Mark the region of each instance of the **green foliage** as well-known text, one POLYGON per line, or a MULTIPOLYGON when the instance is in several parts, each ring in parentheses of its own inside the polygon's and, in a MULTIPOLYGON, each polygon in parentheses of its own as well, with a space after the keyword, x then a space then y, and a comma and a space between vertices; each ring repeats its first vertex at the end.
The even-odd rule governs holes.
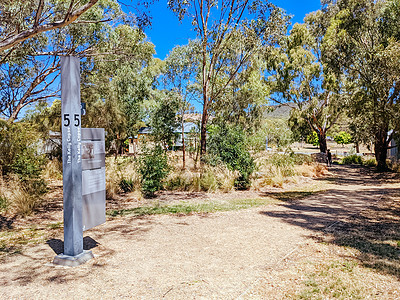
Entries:
POLYGON ((244 130, 239 127, 230 126, 226 125, 227 126, 218 126, 214 127, 210 134, 208 145, 209 162, 216 164, 219 160, 227 165, 229 169, 239 171, 240 174, 235 183, 235 186, 239 189, 246 189, 250 187, 250 177, 255 169, 255 165, 254 160, 247 149, 246 141, 246 136, 244 130))
MULTIPOLYGON (((0 115, 12 122, 17 119, 23 108, 35 103, 44 102, 59 95, 58 77, 60 68, 60 55, 66 55, 87 56, 81 54, 86 54, 102 52, 111 52, 128 50, 121 43, 112 47, 108 45, 112 36, 112 25, 100 20, 114 19, 116 24, 124 21, 125 16, 116 0, 100 0, 86 12, 80 16, 78 20, 89 23, 83 24, 74 22, 68 26, 55 28, 53 21, 72 19, 67 12, 71 12, 65 2, 70 2, 72 10, 77 9, 82 2, 58 0, 40 1, 43 6, 40 10, 36 0, 25 1, 17 0, 12 3, 3 3, 0 15, 3 21, 11 17, 13 21, 7 22, 7 29, 0 32, 1 40, 3 41, 16 33, 27 32, 28 28, 32 26, 28 35, 35 36, 19 44, 13 49, 0 54, 2 61, 0 68, 0 92, 2 101, 0 103, 0 115), (40 26, 33 28, 36 12, 39 23, 47 23, 48 28, 52 30, 38 34, 40 26), (13 13, 18 6, 18 14, 13 13), (37 52, 45 54, 37 56, 37 52)), ((85 71, 96 65, 91 58, 81 59, 82 77, 82 83, 85 83, 85 71)))
POLYGON ((163 188, 163 181, 166 177, 169 172, 169 168, 167 156, 165 152, 160 145, 156 145, 155 147, 151 148, 146 148, 143 154, 139 159, 139 165, 138 170, 141 176, 142 190, 146 197, 153 197, 155 192, 163 188))
POLYGON ((108 56, 94 56, 87 59, 82 69, 82 101, 87 103, 87 115, 82 117, 82 123, 86 126, 104 128, 107 132, 106 145, 115 144, 117 153, 122 152, 123 144, 128 137, 136 135, 139 128, 146 124, 142 121, 149 116, 149 108, 154 105, 154 91, 155 78, 159 75, 161 66, 160 60, 152 58, 154 52, 154 45, 146 40, 146 36, 140 29, 126 25, 120 25, 110 31, 108 38, 104 40, 102 52, 110 52, 108 56), (115 49, 125 54, 114 53, 115 49))
POLYGON ((363 165, 367 166, 368 167, 376 167, 377 165, 376 159, 375 158, 371 158, 369 159, 363 160, 363 165))
POLYGON ((348 144, 352 142, 352 136, 348 133, 344 131, 340 131, 339 133, 335 135, 334 139, 336 143, 344 145, 344 144, 348 144))
POLYGON ((294 140, 299 142, 306 141, 308 135, 311 135, 313 131, 312 129, 305 119, 300 117, 298 111, 291 110, 293 111, 290 112, 290 116, 288 120, 288 125, 292 132, 292 135, 294 140))
POLYGON ((261 151, 266 149, 266 139, 268 139, 268 148, 274 145, 278 148, 286 147, 290 145, 293 140, 293 136, 291 131, 287 124, 287 120, 283 119, 273 118, 275 119, 265 119, 263 123, 260 128, 253 133, 247 137, 247 143, 251 149, 257 151, 261 151))
POLYGON ((268 158, 268 161, 271 165, 279 167, 288 166, 300 165, 305 164, 309 164, 313 161, 311 156, 310 155, 302 154, 297 154, 292 152, 288 154, 280 154, 278 153, 274 154, 268 158))
POLYGON ((289 18, 283 10, 268 2, 255 0, 251 1, 233 1, 224 0, 206 5, 202 2, 191 0, 174 0, 168 2, 168 6, 177 16, 181 20, 186 17, 190 19, 198 38, 200 46, 199 57, 200 74, 197 78, 197 90, 202 106, 202 117, 200 147, 200 155, 202 159, 206 152, 207 137, 206 130, 210 114, 214 116, 217 123, 223 124, 228 123, 250 128, 259 123, 269 90, 259 71, 265 67, 265 62, 261 53, 268 53, 278 39, 284 35, 289 24, 289 18))
POLYGON ((288 36, 280 41, 279 46, 274 49, 274 55, 269 55, 268 59, 272 61, 269 66, 271 76, 268 78, 273 99, 278 103, 286 102, 292 107, 291 116, 292 129, 297 129, 296 138, 304 134, 304 127, 308 126, 310 130, 317 132, 320 136, 319 143, 315 146, 319 145, 321 152, 325 152, 327 148, 325 136, 327 132, 336 121, 338 117, 343 111, 344 103, 341 90, 342 86, 340 80, 326 65, 323 60, 324 54, 323 49, 319 48, 321 39, 320 32, 315 32, 310 28, 314 24, 300 24, 296 23, 293 27, 288 36))
POLYGON ((26 123, 21 123, 11 124, 4 121, 0 120, 0 165, 2 174, 7 175, 13 173, 17 174, 20 178, 25 180, 38 178, 43 168, 46 161, 44 155, 38 154, 39 143, 38 136, 34 128, 30 125, 26 123))
POLYGON ((355 155, 350 155, 343 158, 341 163, 344 164, 355 164, 362 165, 363 163, 362 157, 358 155, 354 154, 355 155))
POLYGON ((160 100, 152 114, 151 117, 152 137, 156 143, 160 143, 165 146, 171 149, 174 143, 177 136, 176 130, 178 126, 177 117, 176 117, 179 106, 179 101, 177 95, 172 92, 168 92, 164 94, 160 93, 160 100))
POLYGON ((119 186, 121 190, 125 193, 127 193, 133 191, 134 185, 134 183, 132 179, 130 179, 122 178, 119 183, 119 186))
POLYGON ((312 134, 309 134, 306 139, 306 141, 308 144, 312 144, 313 146, 317 146, 319 145, 319 141, 317 133, 314 131, 313 130, 312 134))
POLYGON ((346 1, 330 1, 323 10, 309 14, 307 18, 316 32, 323 33, 321 48, 325 49, 324 61, 341 78, 347 93, 348 111, 352 121, 352 132, 356 141, 369 143, 370 141, 374 142, 375 157, 377 158, 378 169, 387 170, 386 162, 388 146, 387 134, 392 128, 395 132, 400 130, 400 106, 398 88, 399 90, 400 62, 400 15, 399 4, 397 0, 381 1, 360 1, 356 0, 346 1))

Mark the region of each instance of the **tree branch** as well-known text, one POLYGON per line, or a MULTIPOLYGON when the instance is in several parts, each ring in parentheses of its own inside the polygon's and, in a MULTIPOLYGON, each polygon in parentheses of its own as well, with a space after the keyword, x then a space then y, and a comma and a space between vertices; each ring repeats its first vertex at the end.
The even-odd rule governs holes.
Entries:
POLYGON ((36 28, 38 26, 39 22, 43 9, 44 4, 44 0, 40 0, 39 3, 35 18, 35 22, 33 27, 36 28))
POLYGON ((100 21, 90 20, 78 20, 73 22, 72 24, 95 24, 99 23, 108 22, 112 20, 110 17, 109 19, 99 20, 100 21))
POLYGON ((42 25, 25 30, 17 34, 11 36, 7 38, 0 42, 0 52, 4 51, 11 48, 20 43, 38 34, 55 29, 64 27, 72 23, 77 20, 80 16, 96 4, 99 0, 90 0, 90 1, 76 10, 71 13, 66 14, 66 18, 62 21, 57 21, 53 23, 47 24, 42 25))

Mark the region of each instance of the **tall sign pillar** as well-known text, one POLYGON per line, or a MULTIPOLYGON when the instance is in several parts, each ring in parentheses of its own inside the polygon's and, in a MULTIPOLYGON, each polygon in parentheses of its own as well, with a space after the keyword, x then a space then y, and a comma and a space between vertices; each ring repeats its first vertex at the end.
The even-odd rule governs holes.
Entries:
POLYGON ((82 171, 81 134, 81 112, 80 89, 80 62, 77 57, 69 56, 61 57, 61 96, 62 108, 61 112, 62 124, 62 149, 63 171, 63 188, 64 210, 64 253, 55 257, 53 263, 69 266, 76 266, 81 264, 93 257, 92 252, 83 250, 83 232, 82 209, 82 171))

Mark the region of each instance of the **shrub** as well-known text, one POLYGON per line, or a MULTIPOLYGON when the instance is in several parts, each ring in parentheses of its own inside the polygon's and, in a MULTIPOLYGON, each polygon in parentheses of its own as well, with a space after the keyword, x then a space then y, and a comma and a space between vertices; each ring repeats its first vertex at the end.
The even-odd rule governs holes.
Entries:
POLYGON ((357 164, 362 165, 363 163, 362 157, 357 155, 351 155, 344 157, 342 160, 342 164, 357 164))
POLYGON ((167 179, 165 183, 165 188, 168 190, 177 190, 186 191, 190 189, 192 185, 193 181, 193 175, 188 172, 180 172, 178 173, 172 173, 167 179))
POLYGON ((373 167, 377 166, 377 163, 375 158, 369 158, 371 159, 367 159, 363 161, 363 165, 367 166, 368 167, 373 167))
POLYGON ((335 135, 334 139, 336 143, 344 145, 344 144, 348 144, 352 142, 352 136, 348 133, 344 131, 340 131, 339 133, 335 135))
POLYGON ((125 193, 127 193, 133 191, 134 187, 134 183, 132 179, 128 179, 122 178, 119 183, 119 186, 121 190, 125 193))
POLYGON ((236 127, 226 125, 214 127, 210 135, 208 142, 208 163, 215 166, 219 162, 225 163, 228 168, 233 171, 235 170, 239 171, 239 175, 236 180, 235 183, 236 188, 241 189, 247 189, 251 186, 250 177, 255 169, 255 165, 254 160, 247 149, 247 146, 245 142, 246 137, 243 129, 236 127))
POLYGON ((11 173, 18 174, 20 178, 38 178, 43 168, 46 161, 44 155, 40 155, 38 152, 39 141, 36 132, 33 127, 28 124, 24 123, 9 124, 1 119, 0 122, 0 164, 3 176, 11 173))
POLYGON ((266 186, 282 187, 285 183, 298 181, 298 176, 313 177, 318 177, 323 175, 326 171, 326 167, 313 162, 311 156, 302 154, 294 154, 293 152, 288 154, 273 154, 266 158, 261 156, 257 161, 257 168, 258 170, 257 177, 252 180, 256 189, 266 186))
POLYGON ((33 126, 28 123, 22 122, 18 122, 14 124, 10 124, 0 119, 0 174, 5 179, 2 185, 2 202, 7 204, 17 215, 29 215, 40 203, 41 197, 47 190, 46 183, 40 176, 46 162, 45 156, 39 153, 39 135, 33 126))
POLYGON ((317 133, 314 130, 311 135, 310 133, 306 138, 306 143, 311 144, 314 146, 319 146, 319 141, 317 133))
POLYGON ((162 180, 168 175, 169 171, 168 159, 166 154, 163 150, 159 144, 153 148, 145 148, 143 153, 139 160, 139 166, 138 170, 141 176, 142 190, 146 197, 153 197, 155 192, 163 188, 163 184, 162 180))

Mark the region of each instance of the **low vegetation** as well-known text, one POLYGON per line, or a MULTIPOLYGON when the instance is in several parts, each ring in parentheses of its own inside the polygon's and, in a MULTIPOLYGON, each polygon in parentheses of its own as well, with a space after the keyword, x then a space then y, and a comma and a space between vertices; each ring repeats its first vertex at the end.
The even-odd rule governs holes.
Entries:
POLYGON ((154 205, 138 207, 130 209, 114 210, 107 211, 107 214, 112 217, 128 215, 138 216, 162 214, 184 214, 182 215, 198 213, 202 214, 205 213, 212 213, 220 211, 227 211, 243 209, 276 203, 278 202, 272 198, 266 197, 267 198, 244 199, 240 199, 224 201, 214 201, 198 203, 183 202, 181 203, 169 205, 154 205))
POLYGON ((359 165, 363 165, 369 167, 376 167, 377 165, 376 159, 374 158, 365 158, 359 155, 354 154, 345 157, 341 160, 341 164, 349 165, 354 164, 359 165))
MULTIPOLYGON (((204 192, 229 192, 244 186, 238 187, 238 178, 242 178, 239 170, 233 170, 222 162, 215 163, 204 165, 202 169, 194 168, 194 162, 191 158, 187 159, 187 167, 183 171, 178 161, 181 154, 175 153, 169 153, 168 157, 169 171, 167 176, 164 170, 158 174, 157 180, 157 189, 161 189, 173 191, 204 192)), ((251 189, 256 190, 269 186, 282 187, 287 183, 295 183, 304 177, 320 177, 328 173, 326 167, 311 160, 310 156, 297 154, 275 154, 269 155, 261 154, 254 158, 254 167, 255 171, 248 178, 251 189)), ((115 160, 111 158, 107 160, 107 181, 106 185, 107 197, 111 199, 116 199, 120 195, 125 193, 134 192, 140 198, 143 191, 143 173, 150 174, 155 177, 157 171, 154 167, 150 173, 150 169, 144 170, 145 165, 138 163, 136 158, 131 157, 122 157, 115 160), (142 171, 139 170, 138 165, 139 165, 142 171)), ((162 167, 166 168, 163 161, 162 167)), ((157 191, 153 190, 153 195, 157 191)), ((148 193, 143 196, 149 196, 148 193)), ((153 167, 157 165, 153 163, 153 167)), ((147 184, 151 184, 148 180, 147 184)))

